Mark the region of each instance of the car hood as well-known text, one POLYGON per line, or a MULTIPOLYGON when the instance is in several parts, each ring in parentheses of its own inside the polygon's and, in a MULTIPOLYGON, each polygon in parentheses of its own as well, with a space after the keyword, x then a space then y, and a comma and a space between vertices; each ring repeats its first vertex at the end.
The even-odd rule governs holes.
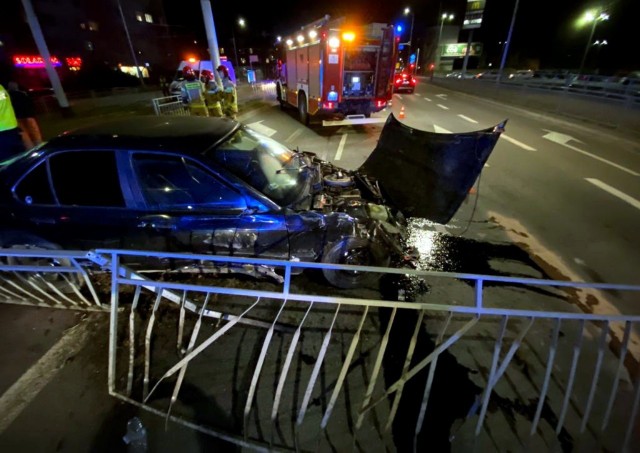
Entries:
POLYGON ((385 124, 376 148, 357 172, 376 179, 387 204, 391 205, 399 210, 407 217, 416 217, 425 218, 438 223, 446 223, 451 219, 462 203, 479 175, 506 124, 506 120, 495 127, 467 133, 442 134, 429 132, 413 128, 401 123, 391 114, 385 124))

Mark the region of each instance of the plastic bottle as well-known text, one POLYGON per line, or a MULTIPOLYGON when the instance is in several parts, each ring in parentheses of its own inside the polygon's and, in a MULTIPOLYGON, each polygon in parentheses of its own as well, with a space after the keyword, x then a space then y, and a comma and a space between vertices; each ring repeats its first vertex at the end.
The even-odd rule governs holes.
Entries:
POLYGON ((123 438, 124 442, 128 445, 127 449, 128 453, 147 453, 147 435, 146 430, 141 421, 138 417, 133 417, 128 421, 126 434, 123 438))

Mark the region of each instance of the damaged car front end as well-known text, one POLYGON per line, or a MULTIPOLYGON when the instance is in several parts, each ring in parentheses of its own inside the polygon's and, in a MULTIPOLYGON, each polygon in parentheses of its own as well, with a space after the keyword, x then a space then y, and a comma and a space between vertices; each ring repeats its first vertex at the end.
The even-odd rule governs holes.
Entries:
MULTIPOLYGON (((409 266, 415 253, 406 247, 408 217, 423 217, 438 223, 447 223, 462 203, 495 145, 505 123, 494 128, 462 134, 436 134, 405 126, 389 115, 376 148, 361 167, 351 171, 333 165, 310 152, 293 150, 236 122, 227 119, 188 117, 143 117, 134 122, 122 120, 77 130, 54 139, 34 152, 0 166, 0 208, 8 214, 0 222, 0 247, 12 247, 46 243, 51 247, 82 249, 109 248, 163 251, 385 267, 409 266), (86 191, 92 184, 102 191, 86 191), (88 168, 79 175, 74 168, 88 168)), ((202 268, 198 263, 166 262, 159 267, 185 272, 243 273, 255 277, 279 278, 275 270, 258 267, 202 268)), ((322 271, 329 283, 340 288, 364 287, 375 281, 380 274, 328 268, 322 271)))

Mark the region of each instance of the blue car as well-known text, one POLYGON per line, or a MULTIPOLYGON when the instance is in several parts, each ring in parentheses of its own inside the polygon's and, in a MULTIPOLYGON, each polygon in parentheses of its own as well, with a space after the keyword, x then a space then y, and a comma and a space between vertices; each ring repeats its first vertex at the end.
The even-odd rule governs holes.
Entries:
MULTIPOLYGON (((492 129, 466 134, 434 134, 407 128, 390 115, 377 147, 360 169, 350 172, 321 160, 313 153, 293 150, 230 119, 197 117, 140 117, 123 119, 67 132, 30 151, 0 163, 0 247, 91 249, 110 248, 200 253, 306 261, 387 266, 403 261, 407 252, 404 247, 405 219, 409 216, 427 217, 442 223, 449 220, 473 184, 500 133, 492 129), (473 160, 460 158, 465 152, 473 152, 473 160)), ((349 288, 366 284, 371 275, 329 269, 323 274, 336 287, 349 288)))

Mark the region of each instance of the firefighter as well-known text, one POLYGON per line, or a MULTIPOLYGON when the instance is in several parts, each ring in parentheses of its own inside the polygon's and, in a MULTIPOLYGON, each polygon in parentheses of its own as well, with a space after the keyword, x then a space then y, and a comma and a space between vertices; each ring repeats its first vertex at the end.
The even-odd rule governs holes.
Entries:
POLYGON ((218 72, 222 81, 222 109, 224 116, 232 119, 236 119, 236 114, 238 113, 237 94, 236 87, 229 75, 228 69, 224 65, 220 65, 217 69, 218 72))
POLYGON ((223 115, 221 103, 222 97, 222 92, 215 80, 213 73, 208 70, 203 70, 202 73, 201 80, 205 86, 204 96, 209 115, 213 117, 222 117, 223 115))
POLYGON ((0 83, 0 162, 12 157, 17 154, 25 150, 18 127, 18 122, 12 106, 9 94, 0 83))
POLYGON ((181 86, 181 90, 183 102, 187 103, 191 114, 198 116, 208 116, 208 112, 204 97, 205 87, 203 83, 196 78, 195 74, 188 65, 184 70, 185 78, 181 86))

